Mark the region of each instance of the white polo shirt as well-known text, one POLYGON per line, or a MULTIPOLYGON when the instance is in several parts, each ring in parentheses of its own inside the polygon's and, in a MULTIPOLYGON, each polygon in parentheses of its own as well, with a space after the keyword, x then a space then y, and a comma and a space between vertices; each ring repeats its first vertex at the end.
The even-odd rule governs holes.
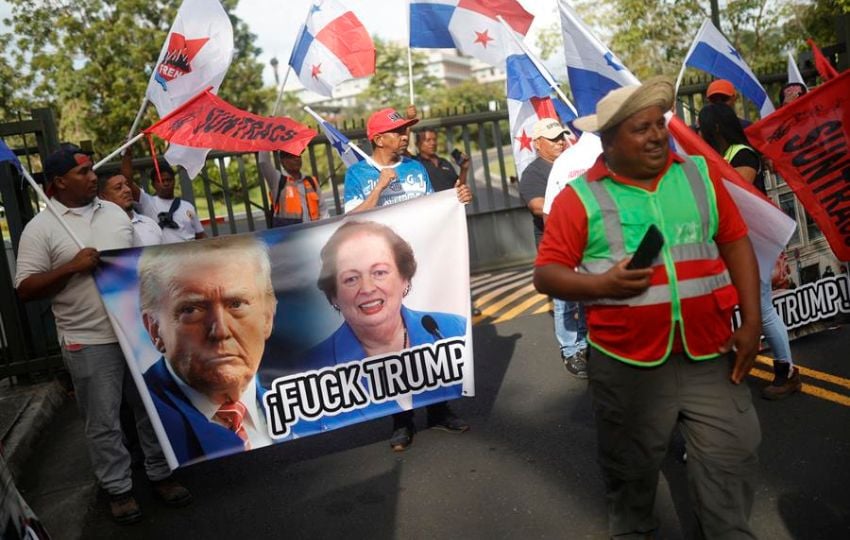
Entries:
MULTIPOLYGON (((191 203, 181 200, 180 204, 174 214, 173 220, 180 228, 174 229, 168 227, 162 228, 163 244, 173 243, 191 240, 195 238, 196 233, 204 232, 195 208, 191 203)), ((164 199, 157 196, 152 196, 142 191, 140 195, 140 203, 143 214, 158 222, 158 214, 167 213, 170 209, 173 199, 164 199)))
MULTIPOLYGON (((117 340, 91 274, 77 274, 72 276, 66 285, 52 300, 52 308, 61 344, 98 344, 113 343, 117 340)), ((80 249, 50 211, 45 209, 33 218, 26 226, 21 236, 16 264, 15 287, 30 276, 51 271, 71 261, 80 249)), ((91 204, 85 207, 69 209, 56 200, 51 199, 58 212, 85 246, 103 250, 133 247, 133 227, 125 211, 113 203, 95 198, 91 204)))
POLYGON ((131 215, 130 219, 134 229, 134 238, 133 243, 134 247, 138 247, 152 245, 158 245, 163 243, 163 234, 162 230, 154 220, 147 216, 131 210, 131 215))

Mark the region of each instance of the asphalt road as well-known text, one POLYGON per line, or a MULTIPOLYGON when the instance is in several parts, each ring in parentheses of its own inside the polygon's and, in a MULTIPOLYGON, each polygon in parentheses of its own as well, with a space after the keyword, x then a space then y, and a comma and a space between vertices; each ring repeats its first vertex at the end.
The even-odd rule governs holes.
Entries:
MULTIPOLYGON (((548 313, 474 327, 477 396, 457 401, 453 407, 474 426, 470 432, 458 436, 431 430, 419 431, 409 451, 395 455, 388 446, 390 419, 381 419, 318 436, 189 467, 175 473, 195 494, 195 503, 183 509, 169 509, 152 499, 145 479, 137 478, 137 495, 146 517, 141 523, 127 527, 115 525, 108 518, 106 501, 81 492, 91 479, 82 444, 82 427, 71 403, 56 422, 53 433, 29 467, 42 473, 26 484, 26 496, 56 538, 356 538, 383 539, 605 538, 607 532, 602 483, 595 462, 595 435, 587 384, 570 377, 559 362, 548 313)), ((791 346, 798 363, 806 368, 807 392, 780 402, 764 402, 757 393, 766 382, 756 376, 748 377, 762 425, 761 467, 752 524, 761 539, 850 539, 850 353, 850 326, 846 325, 795 341, 791 346)), ((692 538, 693 532, 680 439, 675 437, 662 474, 657 506, 662 525, 660 539, 692 538)), ((424 425, 424 413, 418 413, 417 424, 424 425)))

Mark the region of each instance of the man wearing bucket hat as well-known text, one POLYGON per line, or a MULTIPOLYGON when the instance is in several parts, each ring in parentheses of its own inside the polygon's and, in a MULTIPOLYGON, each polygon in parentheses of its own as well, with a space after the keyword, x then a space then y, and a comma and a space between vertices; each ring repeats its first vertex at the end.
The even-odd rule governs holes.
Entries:
MULTIPOLYGON (((405 201, 429 194, 434 192, 427 172, 421 163, 403 155, 403 151, 407 147, 409 139, 408 131, 411 126, 417 123, 418 119, 404 117, 393 108, 386 108, 373 113, 367 120, 367 136, 372 146, 372 160, 379 170, 366 160, 350 166, 345 175, 345 213, 356 212, 405 201)), ((455 187, 460 202, 467 203, 473 198, 468 185, 462 184, 455 187)))
POLYGON ((540 292, 585 303, 592 355, 587 362, 597 424, 599 461, 606 484, 611 537, 651 536, 657 527, 653 509, 659 471, 673 430, 677 424, 687 443, 690 492, 701 535, 707 538, 753 537, 749 524, 760 430, 748 387, 740 384, 751 368, 758 348, 760 321, 757 266, 744 222, 722 183, 710 178, 703 158, 680 157, 670 151, 664 114, 672 108, 674 91, 671 81, 660 78, 612 91, 597 104, 596 114, 575 120, 578 129, 600 133, 603 153, 585 175, 568 185, 554 201, 536 263, 534 282, 540 292), (650 252, 645 268, 627 266, 650 226, 655 226, 663 239, 659 253, 650 252), (730 322, 735 303, 740 304, 741 326, 732 333, 730 322))

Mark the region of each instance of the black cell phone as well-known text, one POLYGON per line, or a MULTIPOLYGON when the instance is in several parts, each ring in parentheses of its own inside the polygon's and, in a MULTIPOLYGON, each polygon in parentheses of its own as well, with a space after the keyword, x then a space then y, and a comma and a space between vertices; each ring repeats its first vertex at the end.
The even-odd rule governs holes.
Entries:
POLYGON ((463 160, 463 156, 461 151, 456 148, 452 150, 451 155, 456 164, 459 165, 461 164, 463 160))
POLYGON ((657 227, 653 224, 651 224, 641 241, 631 260, 626 267, 628 269, 641 269, 650 267, 653 261, 658 255, 664 243, 663 236, 657 227))

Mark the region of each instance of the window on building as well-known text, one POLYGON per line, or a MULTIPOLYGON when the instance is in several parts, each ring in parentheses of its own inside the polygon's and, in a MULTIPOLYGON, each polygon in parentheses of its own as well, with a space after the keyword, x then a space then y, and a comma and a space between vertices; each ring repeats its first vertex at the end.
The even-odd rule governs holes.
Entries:
POLYGON ((810 242, 822 237, 823 234, 812 218, 808 213, 805 213, 806 219, 806 225, 808 238, 810 242))
MULTIPOLYGON (((785 193, 779 195, 779 206, 790 218, 799 223, 797 213, 796 200, 795 196, 791 192, 785 193)), ((795 230, 789 242, 790 245, 800 244, 800 236, 799 227, 794 229, 795 230)))

